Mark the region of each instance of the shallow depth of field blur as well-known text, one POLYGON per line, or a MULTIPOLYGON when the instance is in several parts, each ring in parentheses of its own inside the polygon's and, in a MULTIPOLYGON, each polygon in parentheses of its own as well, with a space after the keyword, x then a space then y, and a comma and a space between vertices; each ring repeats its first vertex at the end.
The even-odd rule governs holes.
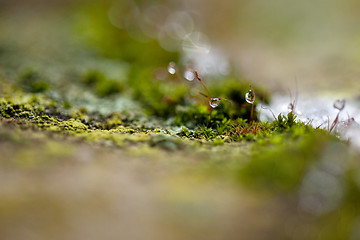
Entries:
POLYGON ((24 0, 12 1, 0 0, 0 237, 7 239, 223 239, 360 239, 360 67, 360 3, 355 0, 324 0, 306 1, 274 0, 265 1, 165 0, 76 0, 24 0), (208 99, 202 97, 211 93, 232 100, 231 104, 224 101, 209 115, 208 99), (243 98, 250 84, 257 94, 254 118, 250 105, 243 98), (201 86, 195 77, 195 69, 210 89, 201 86), (246 132, 244 126, 253 120, 260 123, 246 132), (297 122, 291 121, 289 113, 295 113, 297 122))

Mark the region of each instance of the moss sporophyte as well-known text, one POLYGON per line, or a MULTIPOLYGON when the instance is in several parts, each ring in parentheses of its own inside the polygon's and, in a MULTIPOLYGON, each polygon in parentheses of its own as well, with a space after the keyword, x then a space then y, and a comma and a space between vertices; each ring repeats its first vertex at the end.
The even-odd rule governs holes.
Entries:
POLYGON ((250 121, 252 121, 253 117, 254 102, 255 100, 255 92, 252 88, 250 84, 249 87, 250 85, 250 90, 245 94, 245 98, 246 102, 249 102, 247 103, 252 104, 251 109, 250 121))
POLYGON ((229 99, 221 98, 217 98, 219 97, 214 98, 210 97, 210 92, 203 81, 202 81, 197 72, 196 70, 195 73, 194 71, 197 80, 200 81, 200 82, 208 94, 208 95, 203 93, 198 90, 198 93, 203 96, 209 99, 210 113, 210 123, 211 121, 211 114, 213 109, 219 106, 219 102, 224 100, 225 101, 229 102, 231 105, 231 101, 227 100, 229 99))

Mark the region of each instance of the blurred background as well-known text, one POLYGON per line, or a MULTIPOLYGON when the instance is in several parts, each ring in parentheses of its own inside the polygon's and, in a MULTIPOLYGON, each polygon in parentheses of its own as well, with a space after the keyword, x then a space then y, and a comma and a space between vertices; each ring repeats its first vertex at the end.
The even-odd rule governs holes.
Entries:
MULTIPOLYGON (((26 17, 47 20, 46 12, 63 9, 59 17, 64 21, 70 21, 75 24, 82 20, 85 33, 89 35, 99 33, 99 24, 108 24, 100 21, 107 21, 119 30, 118 35, 124 30, 136 42, 147 42, 156 40, 164 51, 179 52, 182 64, 194 64, 197 69, 204 74, 225 74, 231 71, 240 73, 252 81, 260 83, 274 91, 280 91, 295 86, 296 81, 300 90, 310 91, 331 92, 340 96, 349 95, 358 97, 360 87, 358 82, 360 57, 359 2, 355 0, 322 0, 294 2, 289 0, 253 1, 239 1, 231 0, 221 3, 211 0, 179 1, 163 0, 151 1, 129 0, 107 1, 67 1, 61 0, 43 1, 39 0, 0 1, 2 16, 20 14, 13 21, 20 21, 26 17), (73 6, 83 9, 95 8, 97 4, 97 12, 93 9, 93 18, 73 18, 63 10, 73 6), (90 25, 95 21, 98 25, 90 25), (102 19, 106 15, 107 19, 102 19)), ((27 22, 22 22, 18 28, 12 28, 13 32, 30 31, 26 26, 27 22)), ((101 44, 108 44, 108 39, 101 44)), ((3 40, 7 36, 2 34, 3 40)))
MULTIPOLYGON (((170 62, 174 62, 185 69, 184 73, 193 79, 192 73, 194 69, 210 80, 221 81, 225 76, 232 75, 249 82, 253 82, 265 89, 273 96, 272 108, 275 113, 284 112, 291 98, 299 97, 299 113, 303 113, 314 104, 325 114, 333 116, 332 104, 337 98, 346 99, 349 113, 357 119, 359 115, 359 91, 360 33, 358 11, 359 3, 355 0, 318 0, 310 2, 295 2, 287 0, 257 1, 240 1, 230 0, 220 4, 216 1, 194 0, 173 1, 169 0, 146 1, 136 0, 100 1, 92 0, 65 1, 55 0, 49 1, 31 0, 13 2, 1 1, 2 48, 4 53, 18 48, 17 57, 23 53, 23 66, 17 66, 19 71, 29 65, 36 66, 36 61, 41 59, 56 68, 68 66, 71 72, 101 63, 89 60, 95 56, 103 58, 102 63, 111 75, 118 79, 131 78, 134 65, 153 69, 166 66, 170 62), (55 60, 62 61, 58 65, 55 60)), ((319 118, 314 110, 302 119, 319 118)), ((271 119, 270 114, 263 119, 271 119)), ((5 64, 10 65, 8 58, 5 64)), ((157 78, 165 78, 160 74, 157 78)), ((53 68, 52 75, 56 73, 53 68)))

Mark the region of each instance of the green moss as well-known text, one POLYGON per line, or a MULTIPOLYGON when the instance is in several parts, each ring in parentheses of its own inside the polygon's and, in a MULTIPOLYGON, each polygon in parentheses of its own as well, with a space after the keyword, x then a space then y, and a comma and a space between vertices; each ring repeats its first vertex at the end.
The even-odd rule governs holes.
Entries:
POLYGON ((317 133, 313 134, 309 133, 305 133, 300 139, 289 141, 289 136, 281 136, 280 142, 275 139, 268 144, 256 147, 253 151, 253 155, 250 162, 243 168, 239 172, 239 178, 244 181, 249 185, 259 188, 271 191, 278 191, 276 190, 287 191, 296 189, 302 178, 310 162, 318 159, 322 151, 322 147, 333 140, 328 134, 321 134, 317 133))
POLYGON ((180 125, 185 126, 193 129, 201 124, 209 124, 210 114, 209 116, 209 111, 207 106, 202 104, 198 104, 196 105, 192 105, 184 106, 180 105, 176 107, 176 116, 174 122, 177 125, 182 126, 180 125))
POLYGON ((70 102, 65 100, 63 106, 64 109, 71 109, 71 103, 70 102))
MULTIPOLYGON (((18 124, 25 128, 36 128, 59 134, 71 135, 89 142, 101 142, 105 141, 116 146, 124 146, 129 143, 145 142, 150 146, 171 150, 181 149, 180 140, 171 138, 167 139, 163 136, 148 137, 154 133, 158 133, 159 129, 150 130, 138 125, 139 119, 131 118, 125 114, 115 113, 104 115, 89 112, 81 108, 77 109, 73 108, 65 109, 62 104, 42 95, 33 95, 19 92, 16 97, 3 98, 0 102, 2 117, 15 119, 18 124)), ((295 116, 290 113, 286 116, 280 115, 273 123, 252 121, 248 123, 247 119, 242 118, 232 119, 230 115, 225 115, 218 109, 213 111, 211 123, 208 106, 200 102, 188 103, 186 99, 187 89, 179 91, 177 87, 178 83, 165 84, 156 81, 152 85, 154 91, 160 91, 154 96, 158 97, 173 89, 179 99, 172 101, 152 101, 155 107, 149 106, 153 113, 159 110, 158 115, 164 114, 169 115, 176 114, 174 122, 176 126, 185 123, 188 128, 184 128, 178 132, 179 136, 195 140, 204 141, 216 146, 226 145, 227 142, 238 142, 255 141, 260 145, 269 142, 281 144, 285 141, 282 134, 288 135, 294 139, 301 138, 309 132, 316 130, 296 120, 295 116), (178 96, 175 91, 181 92, 178 96), (184 105, 178 103, 183 101, 184 105)), ((139 93, 139 97, 152 98, 152 91, 145 90, 139 93)), ((89 76, 88 81, 90 85, 99 81, 89 76)), ((226 110, 227 105, 218 106, 226 110)))
POLYGON ((83 84, 91 88, 99 97, 105 97, 124 92, 125 86, 122 82, 121 82, 117 80, 114 80, 106 78, 104 74, 100 72, 96 71, 89 71, 83 78, 83 84))
MULTIPOLYGON (((196 130, 191 132, 188 128, 183 128, 179 135, 191 138, 204 138, 208 140, 211 140, 221 136, 226 136, 231 141, 237 142, 242 141, 254 141, 261 142, 267 139, 273 138, 276 139, 277 135, 284 133, 284 132, 290 135, 294 138, 303 136, 307 132, 322 132, 322 130, 315 130, 311 127, 300 121, 295 121, 296 117, 291 112, 287 116, 279 115, 276 121, 270 122, 261 122, 253 121, 248 123, 246 119, 239 118, 235 120, 227 119, 229 118, 216 119, 209 122, 206 108, 201 108, 201 104, 197 109, 193 107, 188 107, 180 109, 178 116, 181 117, 182 121, 187 121, 188 118, 190 123, 192 114, 199 117, 199 113, 202 113, 201 118, 192 119, 193 122, 199 119, 198 125, 194 127, 193 123, 186 126, 196 130), (205 122, 207 124, 201 124, 201 122, 205 122)), ((178 119, 175 119, 175 124, 176 122, 178 119)))
POLYGON ((278 115, 277 119, 273 122, 276 128, 280 130, 285 130, 289 128, 290 128, 296 124, 305 125, 299 121, 298 122, 294 121, 296 120, 296 116, 294 113, 290 112, 286 115, 288 116, 285 116, 281 114, 278 115))
MULTIPOLYGON (((23 199, 40 194, 32 203, 42 207, 41 192, 53 192, 57 195, 69 196, 62 178, 69 169, 78 169, 86 181, 89 176, 103 172, 107 174, 103 181, 111 181, 125 165, 126 174, 120 178, 125 181, 139 170, 155 189, 163 191, 164 182, 171 192, 179 185, 170 185, 167 180, 179 176, 185 183, 179 184, 187 190, 198 179, 205 179, 204 196, 198 202, 208 214, 208 206, 203 202, 217 194, 214 199, 231 210, 242 209, 247 201, 238 202, 232 207, 232 197, 240 193, 243 200, 254 193, 255 209, 267 212, 274 202, 280 205, 297 206, 302 183, 311 169, 326 160, 326 149, 341 145, 339 156, 335 164, 346 162, 350 156, 342 153, 348 151, 347 145, 323 130, 315 129, 299 121, 294 114, 279 115, 274 122, 258 122, 256 111, 251 119, 251 107, 269 101, 269 96, 258 86, 252 86, 256 94, 255 105, 246 104, 244 97, 249 88, 249 80, 231 76, 215 79, 203 78, 212 96, 229 99, 232 104, 223 101, 210 114, 209 99, 200 95, 196 91, 206 92, 198 81, 189 82, 172 75, 166 75, 166 68, 169 61, 178 61, 180 53, 164 51, 156 40, 140 42, 133 38, 133 32, 116 28, 110 23, 108 14, 110 1, 93 1, 89 4, 81 4, 80 10, 69 18, 77 33, 84 41, 72 49, 73 39, 68 46, 71 54, 79 48, 80 55, 64 67, 59 60, 44 71, 30 68, 17 72, 18 67, 28 66, 21 61, 13 60, 16 70, 1 66, 6 79, 0 79, 0 142, 5 183, 9 182, 10 198, 23 199), (115 59, 127 66, 123 77, 115 78, 98 61, 115 59), (22 178, 33 180, 37 173, 45 174, 38 179, 53 179, 49 186, 45 181, 28 181, 32 187, 40 183, 40 188, 27 188, 22 186, 22 178), (126 106, 112 107, 112 103, 120 105, 116 98, 121 94, 121 98, 131 98, 139 109, 134 110, 126 106), (107 159, 104 155, 111 156, 114 161, 102 161, 76 165, 77 160, 87 158, 94 159, 107 159), (73 162, 68 169, 62 167, 70 155, 73 162), (49 79, 48 71, 55 71, 55 75, 63 78, 49 79), (107 114, 98 113, 104 108, 110 109, 107 114), (118 166, 112 174, 107 171, 114 166, 118 166), (17 187, 22 197, 15 196, 17 187), (271 199, 268 206, 268 198, 263 199, 264 193, 271 199), (229 188, 235 195, 226 195, 229 188), (52 191, 54 184, 61 187, 52 191), (86 57, 80 57, 82 51, 86 57), (164 73, 160 78, 158 72, 164 73), (123 112, 118 109, 129 109, 123 112), (55 86, 62 86, 62 90, 55 86)), ((336 175, 345 195, 332 211, 309 223, 323 239, 342 239, 349 234, 359 215, 359 179, 358 154, 350 165, 341 165, 342 176, 336 175), (318 229, 318 222, 324 225, 318 229)), ((1 204, 9 224, 13 224, 11 207, 13 202, 5 199, 1 204)), ((292 220, 303 213, 300 208, 292 209, 285 207, 281 215, 292 220)), ((190 193, 200 194, 195 191, 185 191, 185 199, 194 199, 190 193)), ((97 190, 101 183, 93 185, 89 191, 97 190)), ((303 229, 299 225, 288 229, 303 229)), ((331 171, 337 167, 329 164, 331 171)), ((60 215, 64 213, 61 205, 60 215)), ((36 62, 35 67, 42 63, 36 62)))
MULTIPOLYGON (((245 84, 242 82, 229 79, 216 79, 219 81, 214 81, 208 86, 212 97, 218 97, 227 99, 231 101, 231 105, 226 101, 220 101, 219 106, 211 110, 209 104, 209 100, 200 95, 188 100, 186 105, 177 105, 176 112, 175 124, 186 126, 190 128, 194 128, 201 124, 205 124, 209 127, 214 128, 219 128, 218 131, 222 131, 221 127, 223 127, 225 122, 229 122, 238 119, 250 119, 252 105, 245 102, 245 94, 249 89, 249 85, 245 84), (210 119, 210 113, 211 111, 211 122, 210 119)), ((268 102, 268 99, 264 93, 264 91, 259 90, 257 93, 257 99, 254 104, 254 110, 259 101, 268 102)), ((255 109, 253 115, 253 120, 257 120, 257 113, 255 109)), ((191 87, 196 88, 197 85, 191 87)))
POLYGON ((225 140, 223 139, 214 139, 212 142, 213 145, 215 146, 219 146, 224 144, 225 142, 225 140))
POLYGON ((166 150, 170 150, 172 151, 179 150, 184 147, 183 146, 183 145, 180 138, 163 134, 150 134, 150 136, 151 138, 149 143, 151 147, 156 146, 166 150))
POLYGON ((63 121, 59 123, 59 127, 67 131, 74 132, 78 133, 83 132, 89 128, 79 120, 71 119, 67 121, 63 121))
POLYGON ((132 90, 133 98, 141 103, 144 109, 149 115, 153 115, 164 118, 167 118, 175 115, 176 111, 176 107, 181 105, 185 105, 188 92, 186 85, 182 83, 171 81, 162 80, 158 80, 153 77, 153 70, 147 69, 141 69, 129 75, 128 83, 132 90))
POLYGON ((49 83, 44 80, 40 73, 30 68, 22 71, 19 75, 19 84, 23 90, 34 93, 47 92, 50 88, 50 87, 49 83))

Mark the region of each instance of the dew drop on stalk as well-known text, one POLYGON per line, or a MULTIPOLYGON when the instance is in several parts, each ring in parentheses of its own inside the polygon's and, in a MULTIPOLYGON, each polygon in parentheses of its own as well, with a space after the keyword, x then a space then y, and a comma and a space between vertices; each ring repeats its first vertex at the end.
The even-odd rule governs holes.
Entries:
POLYGON ((176 73, 176 64, 174 62, 170 62, 167 69, 169 73, 173 75, 174 74, 176 73))
POLYGON ((219 106, 219 103, 220 99, 218 98, 211 98, 209 102, 209 105, 213 108, 215 108, 219 106))
POLYGON ((255 99, 255 94, 253 89, 251 89, 245 94, 245 98, 246 102, 251 103, 249 104, 253 104, 255 99))
POLYGON ((339 99, 335 101, 333 105, 334 108, 340 110, 338 111, 342 111, 344 109, 345 105, 345 100, 343 99, 344 100, 339 100, 339 99))

